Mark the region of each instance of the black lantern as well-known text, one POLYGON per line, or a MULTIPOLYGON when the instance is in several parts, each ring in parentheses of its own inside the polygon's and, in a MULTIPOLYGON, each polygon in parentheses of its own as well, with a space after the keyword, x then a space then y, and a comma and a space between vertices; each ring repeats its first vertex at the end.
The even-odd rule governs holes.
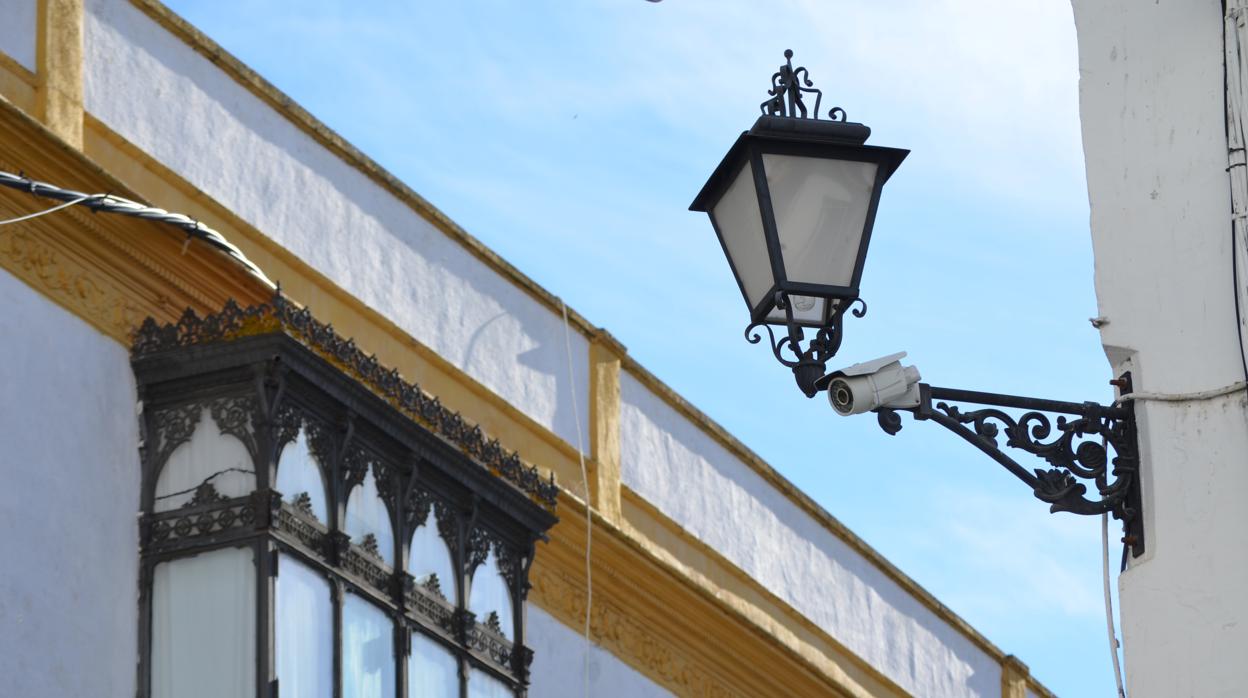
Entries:
POLYGON ((772 78, 771 98, 762 104, 763 116, 736 141, 689 208, 708 213, 750 311, 749 334, 756 326, 785 325, 788 337, 772 344, 779 360, 795 369, 801 389, 812 397, 817 391, 813 383, 839 344, 841 316, 858 297, 858 286, 882 187, 910 151, 864 145, 871 129, 861 124, 846 122, 844 110, 832 108, 828 120, 818 120, 820 91, 812 88, 805 68, 792 69, 792 51, 785 51, 786 63, 772 78), (803 327, 819 330, 807 351, 799 348, 803 327), (816 94, 814 112, 808 116, 802 93, 816 94), (786 343, 794 358, 781 355, 786 343))

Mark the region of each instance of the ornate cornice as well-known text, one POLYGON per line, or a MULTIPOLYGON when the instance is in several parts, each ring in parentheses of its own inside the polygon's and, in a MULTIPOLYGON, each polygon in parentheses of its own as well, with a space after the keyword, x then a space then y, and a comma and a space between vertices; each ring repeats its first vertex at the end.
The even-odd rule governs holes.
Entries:
MULTIPOLYGON (((703 698, 745 698, 746 694, 734 689, 702 663, 691 657, 677 644, 655 632, 635 614, 621 608, 596 594, 590 615, 591 634, 596 643, 641 669, 643 673, 661 683, 679 695, 703 698)), ((532 598, 545 610, 574 628, 582 623, 588 598, 583 580, 551 568, 537 567, 531 572, 532 598)))
POLYGON ((337 334, 331 325, 319 322, 308 309, 297 307, 278 290, 269 302, 244 308, 230 299, 220 312, 200 316, 193 308, 188 308, 176 323, 161 323, 148 316, 133 334, 132 351, 136 357, 193 346, 226 342, 254 335, 280 332, 292 337, 370 389, 406 415, 458 447, 465 454, 495 474, 507 480, 550 510, 554 510, 559 490, 552 475, 545 481, 535 466, 526 466, 515 451, 506 451, 497 439, 487 438, 479 426, 469 423, 458 413, 448 409, 414 383, 405 381, 397 371, 381 364, 374 355, 365 354, 352 340, 337 334))
MULTIPOLYGON (((62 306, 74 309, 83 317, 88 317, 97 328, 112 336, 124 336, 145 314, 138 305, 131 301, 128 293, 88 266, 77 261, 28 229, 13 227, 0 236, 0 265, 62 306)), ((7 211, 6 207, 0 206, 0 211, 7 211)))

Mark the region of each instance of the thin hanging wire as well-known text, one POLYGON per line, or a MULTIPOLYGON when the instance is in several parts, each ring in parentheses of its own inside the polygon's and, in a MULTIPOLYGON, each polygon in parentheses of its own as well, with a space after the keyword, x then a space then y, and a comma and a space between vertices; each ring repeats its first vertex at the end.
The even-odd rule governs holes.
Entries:
POLYGON ((584 621, 583 684, 583 694, 586 698, 590 697, 590 655, 592 647, 591 632, 591 616, 593 596, 591 555, 592 549, 592 526, 593 514, 587 469, 584 457, 583 436, 580 421, 570 339, 571 333, 566 304, 560 299, 564 328, 564 334, 569 386, 577 437, 577 452, 582 478, 586 517, 585 573, 586 581, 586 601, 584 621))
POLYGON ((94 197, 89 195, 74 199, 47 209, 29 214, 6 220, 0 221, 0 226, 12 224, 37 218, 59 211, 63 209, 80 203, 94 197))

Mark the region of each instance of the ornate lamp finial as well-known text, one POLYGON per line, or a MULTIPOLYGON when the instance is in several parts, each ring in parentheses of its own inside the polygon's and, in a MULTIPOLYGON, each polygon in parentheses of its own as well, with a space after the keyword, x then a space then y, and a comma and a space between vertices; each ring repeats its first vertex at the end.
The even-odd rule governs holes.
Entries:
MULTIPOLYGON (((794 52, 790 49, 785 49, 784 54, 786 61, 772 77, 772 87, 767 93, 773 96, 761 104, 760 109, 764 115, 795 118, 808 118, 817 119, 822 95, 821 90, 813 88, 813 84, 805 67, 793 68, 791 60, 794 52), (802 93, 814 93, 816 97, 813 113, 808 115, 807 107, 804 102, 802 93)), ((828 112, 828 119, 835 121, 846 121, 846 115, 843 109, 835 107, 828 112)))

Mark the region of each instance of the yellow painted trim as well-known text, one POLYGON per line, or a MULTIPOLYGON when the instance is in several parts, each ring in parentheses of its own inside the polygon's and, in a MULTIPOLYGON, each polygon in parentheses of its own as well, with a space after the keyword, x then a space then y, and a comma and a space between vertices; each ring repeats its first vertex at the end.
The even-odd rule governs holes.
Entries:
POLYGON ((0 52, 0 94, 27 113, 34 113, 36 106, 36 90, 37 78, 35 74, 6 54, 0 52))
POLYGON ((80 148, 82 143, 83 91, 83 55, 84 15, 83 0, 37 0, 37 37, 36 46, 37 62, 36 103, 35 112, 54 133, 67 143, 80 148))
POLYGON ((620 377, 621 359, 613 346, 594 340, 589 344, 589 364, 590 372, 589 397, 590 449, 592 462, 591 485, 593 507, 606 519, 618 525, 621 518, 621 496, 620 377))
POLYGON ((1008 655, 1002 663, 1001 690, 1002 698, 1027 698, 1026 694, 1028 685, 1029 671, 1028 666, 1012 655, 1008 655))

